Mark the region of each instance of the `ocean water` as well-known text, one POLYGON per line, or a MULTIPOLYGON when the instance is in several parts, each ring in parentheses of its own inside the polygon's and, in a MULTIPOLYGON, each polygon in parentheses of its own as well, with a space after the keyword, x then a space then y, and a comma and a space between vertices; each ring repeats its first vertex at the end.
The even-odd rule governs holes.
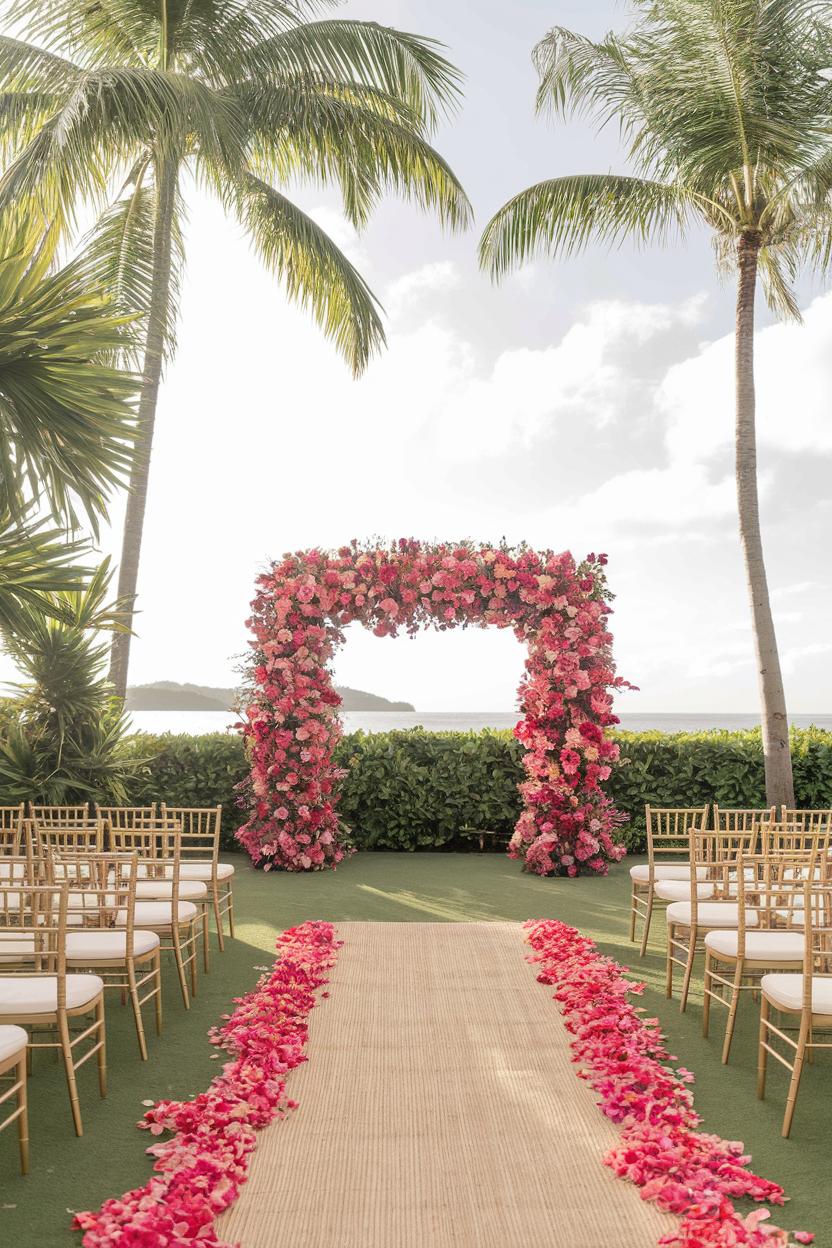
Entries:
MULTIPOLYGON (((342 712, 345 731, 385 732, 394 729, 405 729, 419 726, 431 731, 475 731, 485 728, 512 729, 519 719, 518 712, 342 712)), ((666 733, 699 731, 711 729, 745 729, 759 726, 759 718, 752 713, 624 713, 620 715, 622 728, 631 731, 657 730, 666 733)), ((130 713, 134 731, 196 735, 212 732, 232 731, 236 718, 233 712, 175 711, 138 711, 130 713)), ((796 714, 791 717, 792 724, 799 727, 815 726, 832 731, 832 714, 796 714)))

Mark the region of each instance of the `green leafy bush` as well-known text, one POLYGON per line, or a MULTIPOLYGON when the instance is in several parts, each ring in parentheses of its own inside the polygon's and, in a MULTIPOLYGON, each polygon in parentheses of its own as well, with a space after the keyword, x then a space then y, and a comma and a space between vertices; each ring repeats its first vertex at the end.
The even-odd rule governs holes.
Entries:
MULTIPOLYGON (((342 738, 336 762, 347 770, 340 809, 358 848, 417 850, 468 845, 459 833, 464 826, 510 832, 520 808, 516 786, 522 778, 522 748, 508 731, 431 733, 416 729, 375 734, 355 733, 342 738)), ((684 734, 618 733, 622 753, 607 788, 612 798, 632 819, 622 832, 630 849, 644 848, 644 804, 687 806, 713 801, 725 806, 758 806, 764 803, 762 744, 759 731, 684 734)), ((183 805, 223 805, 224 843, 233 847, 233 831, 245 817, 235 804, 234 785, 248 773, 242 740, 235 735, 153 736, 140 734, 127 742, 136 759, 149 759, 129 781, 129 800, 138 803, 157 799, 183 805)), ((832 733, 810 728, 792 732, 793 762, 798 806, 832 807, 832 733)))

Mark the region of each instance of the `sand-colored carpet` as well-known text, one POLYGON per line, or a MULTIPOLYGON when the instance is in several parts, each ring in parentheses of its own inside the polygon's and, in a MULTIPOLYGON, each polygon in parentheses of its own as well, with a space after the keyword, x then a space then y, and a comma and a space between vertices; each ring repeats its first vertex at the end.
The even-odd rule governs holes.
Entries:
POLYGON ((591 1091, 576 1076, 557 1009, 525 960, 521 927, 511 923, 346 923, 337 926, 344 943, 327 998, 312 1014, 307 1064, 293 1075, 288 1089, 301 1108, 262 1132, 249 1179, 237 1204, 219 1221, 222 1236, 247 1248, 551 1248, 648 1248, 674 1224, 600 1163, 616 1132, 595 1107, 591 1091))

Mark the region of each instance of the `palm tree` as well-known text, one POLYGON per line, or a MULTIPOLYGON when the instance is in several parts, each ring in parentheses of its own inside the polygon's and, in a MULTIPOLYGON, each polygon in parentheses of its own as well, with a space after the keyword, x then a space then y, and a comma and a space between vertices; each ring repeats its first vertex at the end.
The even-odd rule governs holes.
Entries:
MULTIPOLYGON (((316 16, 337 0, 118 0, 102 5, 79 0, 21 0, 17 15, 28 21, 33 43, 0 38, 0 88, 4 93, 5 143, 12 160, 0 184, 0 213, 17 203, 35 203, 47 219, 68 225, 80 201, 92 200, 105 209, 89 246, 103 278, 128 310, 143 312, 145 335, 139 417, 141 437, 130 484, 118 588, 119 599, 135 600, 155 414, 164 361, 172 353, 181 252, 182 176, 187 170, 242 222, 262 260, 335 343, 356 375, 385 340, 378 304, 361 276, 321 228, 278 188, 291 180, 338 184, 348 219, 361 227, 384 190, 399 191, 455 228, 468 222, 470 208, 458 180, 428 141, 435 122, 458 98, 460 77, 432 41, 372 23, 316 16)), ((113 643, 111 676, 120 695, 126 690, 130 634, 124 632, 113 643)))
POLYGON ((831 5, 813 0, 637 0, 638 20, 629 33, 595 42, 563 28, 554 28, 534 50, 540 79, 536 106, 561 118, 570 114, 592 117, 598 128, 617 122, 634 172, 628 176, 612 173, 558 177, 526 189, 503 206, 488 224, 481 241, 481 260, 496 279, 535 254, 568 256, 595 240, 614 246, 628 239, 677 245, 691 227, 705 225, 712 233, 718 267, 736 275, 735 434, 738 511, 758 663, 767 802, 794 804, 786 705, 763 556, 759 514, 755 436, 754 308, 758 274, 770 308, 779 316, 800 319, 792 282, 802 264, 826 268, 832 256, 832 96, 828 67, 832 64, 831 5))

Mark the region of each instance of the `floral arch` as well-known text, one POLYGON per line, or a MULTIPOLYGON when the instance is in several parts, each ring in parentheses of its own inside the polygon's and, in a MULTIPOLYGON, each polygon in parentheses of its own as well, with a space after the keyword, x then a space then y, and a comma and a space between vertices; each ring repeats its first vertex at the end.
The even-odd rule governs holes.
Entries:
POLYGON ((522 717, 514 732, 525 748, 521 811, 508 852, 538 874, 602 873, 625 852, 613 837, 621 818, 601 789, 619 752, 607 731, 615 722, 611 690, 627 684, 614 674, 607 618, 611 608, 603 568, 607 557, 591 555, 577 566, 571 554, 470 544, 426 544, 405 538, 386 546, 352 544, 333 552, 311 550, 289 554, 260 576, 248 626, 253 631, 250 692, 244 725, 252 771, 242 788, 250 817, 236 835, 255 863, 267 869, 307 870, 336 865, 345 856, 337 810, 341 772, 332 757, 342 733, 330 664, 348 623, 359 621, 381 638, 428 627, 487 626, 512 629, 528 651, 519 694, 522 717))

